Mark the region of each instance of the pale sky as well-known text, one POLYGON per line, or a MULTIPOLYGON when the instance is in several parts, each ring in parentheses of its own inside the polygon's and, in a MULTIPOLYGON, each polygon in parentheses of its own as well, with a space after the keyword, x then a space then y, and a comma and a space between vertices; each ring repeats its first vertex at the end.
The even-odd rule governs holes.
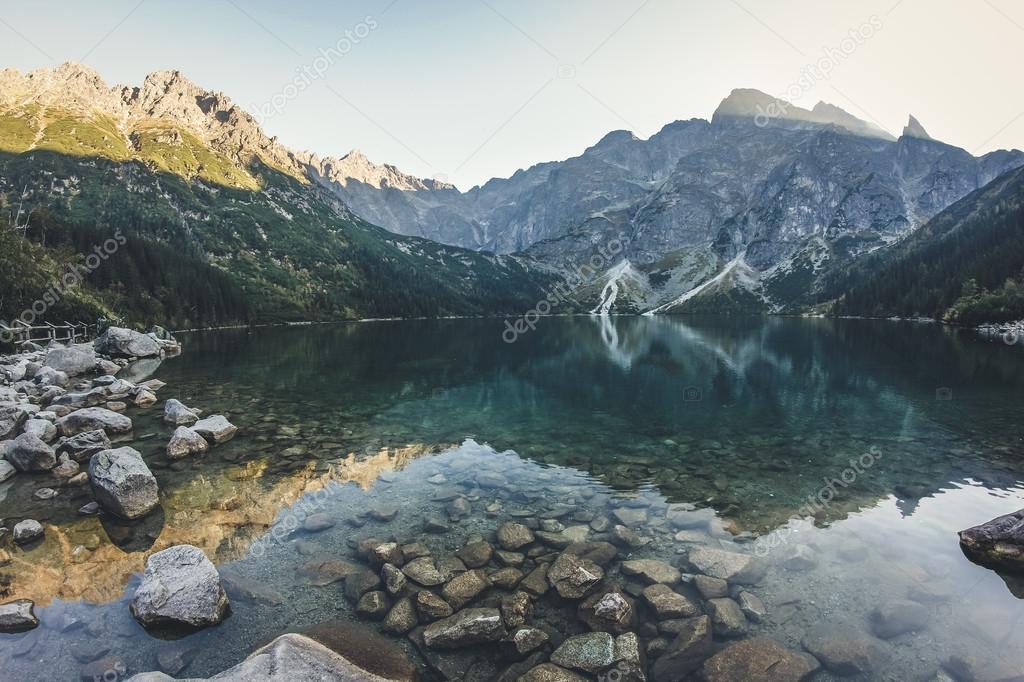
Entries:
POLYGON ((1024 146, 1024 4, 1013 0, 862 0, 855 2, 785 0, 352 0, 343 2, 215 0, 4 1, 0 13, 0 65, 28 70, 72 60, 92 65, 110 83, 139 84, 149 71, 176 68, 205 88, 222 91, 250 112, 261 114, 265 129, 290 147, 338 156, 358 147, 374 162, 389 162, 414 175, 447 179, 462 189, 540 162, 575 156, 611 130, 625 128, 645 138, 675 119, 708 118, 733 87, 753 87, 775 95, 795 94, 801 107, 827 100, 898 135, 912 112, 933 136, 976 153, 1024 146), (326 68, 295 89, 286 88, 300 73, 326 68), (824 58, 831 73, 799 79, 824 58), (332 59, 316 58, 333 47, 332 59))

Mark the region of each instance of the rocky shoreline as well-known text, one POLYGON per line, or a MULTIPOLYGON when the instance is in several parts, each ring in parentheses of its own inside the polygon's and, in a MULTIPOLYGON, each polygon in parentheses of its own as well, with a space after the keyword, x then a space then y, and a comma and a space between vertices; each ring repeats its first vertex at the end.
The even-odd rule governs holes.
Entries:
MULTIPOLYGON (((158 404, 157 392, 166 385, 155 378, 133 382, 125 378, 148 363, 181 353, 181 346, 171 334, 159 328, 148 334, 111 326, 92 343, 66 345, 52 343, 46 348, 30 343, 22 344, 21 353, 0 357, 0 482, 38 486, 32 498, 59 505, 68 490, 88 489, 93 499, 78 509, 78 514, 107 516, 133 522, 155 512, 160 503, 160 487, 140 453, 129 445, 134 437, 132 419, 123 414, 129 407, 151 409, 158 404)), ((165 422, 189 425, 179 427, 167 447, 169 457, 180 457, 199 452, 232 436, 236 429, 220 414, 201 419, 198 413, 171 399, 165 405, 165 422)), ((12 550, 0 549, 0 566, 12 562, 12 553, 30 549, 43 540, 46 530, 37 519, 15 517, 2 519, 0 542, 11 536, 12 550)), ((39 625, 32 600, 22 599, 0 605, 0 632, 23 632, 39 625)))

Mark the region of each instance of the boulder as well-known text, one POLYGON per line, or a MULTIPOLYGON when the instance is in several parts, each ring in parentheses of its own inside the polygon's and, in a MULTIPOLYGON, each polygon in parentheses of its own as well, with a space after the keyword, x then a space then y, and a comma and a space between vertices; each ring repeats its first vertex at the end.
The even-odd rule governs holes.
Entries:
POLYGON ((157 481, 143 460, 139 452, 129 447, 101 451, 91 458, 88 467, 88 472, 93 494, 99 504, 112 513, 127 519, 140 518, 154 509, 159 503, 157 481))
POLYGON ((16 524, 13 529, 13 541, 18 544, 23 544, 31 542, 43 536, 44 530, 41 524, 37 521, 33 519, 26 519, 16 524))
POLYGON ((547 572, 547 580, 560 596, 567 599, 581 599, 601 581, 604 575, 603 569, 592 561, 567 552, 562 554, 552 563, 547 572))
POLYGON ((648 559, 622 561, 621 568, 622 573, 628 576, 636 576, 650 584, 662 583, 671 585, 679 582, 681 575, 680 571, 664 561, 648 559))
POLYGON ((759 582, 765 575, 766 567, 763 561, 753 556, 711 547, 700 547, 690 552, 688 559, 700 573, 725 580, 734 584, 753 584, 759 582))
POLYGON ((803 646, 821 662, 828 671, 841 676, 867 675, 871 673, 882 657, 882 648, 876 639, 852 626, 835 624, 823 624, 804 635, 803 646))
POLYGON ((917 602, 906 600, 896 600, 883 605, 873 611, 870 618, 872 630, 877 637, 884 639, 889 639, 910 632, 926 629, 930 619, 928 609, 917 602))
POLYGON ((38 437, 30 433, 24 433, 16 438, 5 447, 5 458, 20 471, 27 472, 45 472, 54 468, 57 462, 56 455, 53 449, 38 437))
MULTIPOLYGON (((44 366, 63 373, 69 377, 83 374, 95 371, 97 364, 97 359, 94 347, 89 344, 78 344, 70 346, 51 349, 47 352, 44 362, 44 366)), ((55 382, 51 382, 55 385, 62 385, 55 382)))
POLYGON ((2 403, 0 406, 0 440, 14 437, 17 432, 28 416, 16 403, 2 403))
POLYGON ((0 459, 0 483, 1 483, 9 479, 15 475, 17 471, 13 465, 5 459, 0 459))
POLYGON ((1007 570, 1024 574, 1024 508, 1013 513, 1002 516, 977 526, 959 532, 960 545, 967 558, 976 563, 988 567, 1007 570))
POLYGON ((402 572, 410 579, 420 585, 427 587, 437 586, 445 583, 450 576, 447 575, 439 569, 433 558, 429 557, 421 557, 408 563, 402 568, 402 572))
POLYGON ((55 425, 51 422, 45 419, 33 418, 26 421, 23 426, 24 433, 33 435, 45 443, 51 443, 57 438, 57 430, 55 425))
POLYGON ((453 608, 457 610, 468 604, 490 587, 490 582, 482 570, 476 569, 458 575, 450 580, 442 589, 442 596, 453 608))
POLYGON ((609 632, 615 634, 623 634, 633 629, 636 623, 635 606, 632 599, 619 590, 615 589, 610 591, 596 593, 586 598, 580 605, 577 616, 592 630, 609 632))
POLYGON ((188 407, 176 399, 169 399, 165 402, 164 411, 164 421, 170 424, 191 426, 199 420, 199 417, 194 410, 188 407))
POLYGON ((21 599, 0 604, 0 633, 16 633, 34 629, 40 623, 33 610, 35 604, 29 599, 21 599))
POLYGON ((179 426, 173 433, 166 449, 167 456, 172 459, 180 459, 195 454, 200 454, 206 452, 209 448, 209 442, 194 430, 186 426, 179 426))
POLYGON ((592 632, 585 634, 569 637, 553 652, 550 659, 553 664, 566 668, 595 674, 611 666, 615 661, 615 639, 607 632, 592 632))
POLYGON ((550 663, 544 663, 531 669, 517 680, 517 682, 588 682, 589 678, 583 676, 550 663))
POLYGON ((116 435, 130 433, 133 427, 131 419, 123 415, 101 407, 88 407, 71 413, 59 419, 56 424, 60 433, 65 436, 73 436, 95 430, 102 430, 110 435, 116 435))
POLYGON ((161 344, 150 336, 129 329, 114 327, 110 327, 94 341, 95 351, 111 357, 134 358, 143 358, 156 357, 161 354, 161 344))
POLYGON ((131 610, 136 619, 145 627, 163 624, 172 624, 198 628, 217 624, 227 615, 229 603, 216 569, 199 548, 189 545, 178 545, 154 554, 148 558, 142 581, 131 602, 131 610))
POLYGON ((69 377, 65 372, 56 370, 50 367, 44 366, 37 371, 33 379, 35 384, 42 387, 62 387, 67 385, 69 381, 69 377))
POLYGON ((418 622, 415 606, 410 598, 406 597, 398 600, 388 613, 384 620, 382 627, 387 632, 397 635, 403 635, 407 633, 417 626, 418 622))
POLYGON ((433 649, 455 649, 485 643, 499 641, 507 635, 499 610, 491 608, 474 608, 461 611, 452 616, 432 623, 423 630, 423 636, 426 646, 433 649))
POLYGON ((792 651, 768 638, 757 637, 744 640, 721 651, 705 661, 701 671, 704 679, 708 682, 801 682, 806 680, 820 668, 818 661, 811 656, 792 651))
POLYGON ((97 453, 111 448, 111 442, 105 431, 100 429, 81 433, 75 436, 65 439, 58 443, 56 450, 58 454, 67 454, 73 461, 82 462, 87 460, 97 453))
POLYGON ((514 523, 505 523, 497 530, 497 540, 502 549, 509 551, 514 551, 535 541, 535 537, 534 532, 522 524, 514 523))
POLYGON ((707 611, 711 619, 715 634, 723 638, 733 638, 743 636, 747 631, 747 621, 738 603, 730 598, 717 598, 707 601, 707 611))
POLYGON ((192 427, 192 429, 212 444, 219 444, 228 441, 234 436, 237 431, 237 427, 232 424, 222 415, 214 415, 198 421, 192 427))
MULTIPOLYGON (((408 680, 412 678, 382 677, 366 670, 334 651, 306 636, 290 633, 281 636, 252 654, 243 662, 208 679, 217 682, 295 682, 299 680, 344 680, 348 682, 386 682, 399 679, 408 680)), ((174 678, 160 672, 147 672, 132 677, 126 682, 173 682, 174 678)), ((196 679, 191 682, 208 682, 202 679, 196 679)))
POLYGON ((672 682, 685 679, 702 665, 713 653, 712 630, 710 619, 706 615, 687 620, 675 639, 653 664, 651 671, 654 682, 672 682))
POLYGON ((691 600, 684 596, 675 592, 665 584, 655 584, 644 589, 642 594, 645 601, 655 613, 657 619, 661 620, 693 617, 699 615, 700 610, 691 600))

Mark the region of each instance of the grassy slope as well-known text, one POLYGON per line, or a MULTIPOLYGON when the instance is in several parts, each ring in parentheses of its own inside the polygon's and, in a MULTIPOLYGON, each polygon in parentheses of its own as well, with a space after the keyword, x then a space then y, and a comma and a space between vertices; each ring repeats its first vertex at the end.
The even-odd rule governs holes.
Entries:
MULTIPOLYGON (((255 321, 350 318, 354 317, 472 315, 527 310, 542 296, 534 277, 514 261, 395 235, 352 217, 327 194, 255 159, 245 170, 201 144, 194 136, 159 125, 143 126, 133 132, 135 149, 118 134, 111 121, 100 118, 88 120, 46 111, 45 128, 35 148, 28 152, 41 117, 32 111, 0 115, 0 192, 6 193, 6 209, 0 195, 0 216, 5 218, 24 186, 29 190, 25 205, 47 213, 51 223, 101 236, 120 230, 130 239, 167 246, 149 267, 177 268, 160 260, 176 257, 189 266, 218 269, 246 297, 247 309, 202 322, 212 324, 240 317, 255 321)), ((120 291, 118 307, 129 315, 147 307, 140 300, 160 294, 141 264, 132 262, 127 269, 137 271, 145 292, 120 291)), ((43 274, 53 275, 53 265, 39 261, 43 274)), ((99 300, 113 302, 109 295, 96 291, 99 300)), ((119 269, 114 257, 103 269, 119 269)), ((3 306, 0 317, 17 312, 3 306)), ((114 290, 125 282, 109 282, 114 290)))

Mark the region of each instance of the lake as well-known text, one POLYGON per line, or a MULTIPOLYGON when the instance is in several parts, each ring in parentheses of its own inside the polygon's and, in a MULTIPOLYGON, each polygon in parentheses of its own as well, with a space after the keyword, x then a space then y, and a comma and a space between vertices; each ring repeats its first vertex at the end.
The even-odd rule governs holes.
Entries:
MULTIPOLYGON (((519 520, 548 535, 520 568, 526 573, 570 540, 614 543, 620 557, 605 567, 605 580, 639 598, 637 578, 618 574, 621 559, 658 558, 689 572, 687 557, 705 547, 756 557, 765 575, 747 589, 763 602, 765 614, 735 637, 767 636, 797 651, 809 637, 835 626, 849 627, 872 639, 871 670, 853 679, 930 680, 942 664, 971 666, 980 679, 1008 679, 1024 670, 1024 603, 1022 586, 963 558, 956 532, 1024 507, 1024 349, 935 325, 877 321, 765 318, 574 317, 541 319, 536 327, 507 344, 501 320, 390 321, 184 334, 182 356, 132 370, 168 382, 159 395, 232 419, 240 433, 204 455, 171 463, 163 451, 173 428, 163 423, 161 407, 129 410, 136 426, 131 444, 143 454, 161 485, 161 511, 134 525, 76 515, 90 493, 66 489, 54 500, 35 500, 22 475, 0 486, 0 518, 38 518, 48 529, 43 543, 11 551, 12 560, 0 568, 6 599, 32 598, 43 625, 23 635, 0 635, 0 668, 9 680, 116 679, 146 670, 173 669, 176 677, 204 677, 236 663, 279 633, 327 624, 352 641, 373 641, 377 627, 344 597, 342 573, 365 564, 357 544, 366 538, 423 544, 436 558, 451 557, 471 539, 492 539, 501 523, 519 520), (195 633, 146 633, 129 614, 128 604, 149 553, 181 542, 197 545, 219 566, 231 597, 232 615, 220 625, 195 633), (895 611, 894 620, 924 620, 898 636, 877 638, 878 609, 895 611), (309 514, 326 514, 334 525, 315 532, 301 528, 309 514)), ((387 637, 410 653, 425 679, 491 679, 506 663, 482 646, 423 659, 406 637, 387 637)), ((586 630, 572 602, 545 595, 536 617, 562 636, 586 630)), ((666 637, 646 610, 638 609, 637 630, 644 644, 666 637)), ((493 603, 502 592, 494 587, 482 602, 493 603)), ((823 670, 815 679, 839 679, 823 670)))

